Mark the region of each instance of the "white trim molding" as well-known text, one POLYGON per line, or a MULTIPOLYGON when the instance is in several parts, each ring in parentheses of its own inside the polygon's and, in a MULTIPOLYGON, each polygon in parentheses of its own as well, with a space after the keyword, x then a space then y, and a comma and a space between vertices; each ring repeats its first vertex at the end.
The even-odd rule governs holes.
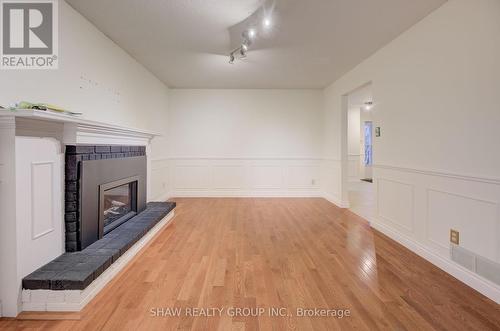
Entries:
POLYGON ((61 142, 65 144, 111 144, 134 145, 147 145, 154 137, 159 136, 159 134, 139 129, 130 128, 106 123, 88 120, 78 116, 72 116, 54 113, 47 111, 24 109, 11 111, 9 110, 0 110, 0 125, 15 125, 16 129, 18 135, 53 137, 62 140, 61 142))
POLYGON ((483 176, 470 175, 453 173, 444 171, 428 170, 412 168, 384 165, 378 164, 374 164, 372 168, 379 169, 393 170, 395 171, 408 172, 425 175, 450 178, 476 182, 488 183, 500 185, 500 178, 487 177, 483 176))
POLYGON ((35 162, 31 162, 30 176, 31 196, 31 213, 30 217, 31 221, 31 239, 34 240, 38 239, 54 231, 55 226, 54 221, 55 219, 54 214, 58 212, 54 206, 54 200, 56 196, 54 186, 53 184, 55 175, 55 161, 37 161, 35 162), (46 189, 50 192, 39 196, 35 187, 37 179, 35 173, 36 167, 47 165, 50 165, 50 185, 43 188, 46 189), (50 226, 38 233, 36 233, 36 221, 40 213, 35 209, 38 204, 46 205, 48 204, 49 215, 43 215, 46 220, 50 223, 50 226), (41 196, 43 196, 43 202, 41 201, 41 196))
POLYGON ((15 116, 13 115, 9 115, 11 116, 0 116, 0 129, 14 129, 15 127, 15 116))

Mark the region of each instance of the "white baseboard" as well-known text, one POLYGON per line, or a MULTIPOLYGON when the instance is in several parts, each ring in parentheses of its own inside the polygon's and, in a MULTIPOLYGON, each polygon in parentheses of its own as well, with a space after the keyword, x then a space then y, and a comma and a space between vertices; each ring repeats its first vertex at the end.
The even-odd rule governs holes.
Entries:
POLYGON ((242 198, 280 198, 293 197, 297 198, 316 197, 323 197, 322 191, 316 190, 272 190, 268 191, 266 190, 260 191, 226 190, 197 190, 189 191, 177 190, 171 193, 171 197, 194 197, 227 198, 235 197, 242 198))
POLYGON ((22 290, 22 311, 76 312, 80 311, 109 283, 120 271, 124 269, 133 258, 166 226, 170 223, 175 214, 173 210, 158 223, 144 236, 107 269, 84 290, 66 290, 62 291, 44 290, 22 290))
POLYGON ((347 201, 342 201, 338 196, 326 193, 323 193, 322 197, 333 204, 341 208, 345 209, 350 207, 349 202, 347 201))
POLYGON ((500 304, 500 287, 465 268, 433 252, 428 248, 382 223, 371 220, 370 225, 375 229, 383 233, 392 239, 396 241, 423 258, 477 291, 499 304, 500 304))

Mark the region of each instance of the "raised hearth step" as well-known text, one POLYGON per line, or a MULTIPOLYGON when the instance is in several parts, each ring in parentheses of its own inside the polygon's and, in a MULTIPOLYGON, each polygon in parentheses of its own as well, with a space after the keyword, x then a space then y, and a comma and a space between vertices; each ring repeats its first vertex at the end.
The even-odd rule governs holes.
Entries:
POLYGON ((79 252, 67 253, 64 254, 25 277, 22 282, 23 289, 38 290, 38 289, 53 290, 83 290, 88 286, 123 254, 152 228, 173 210, 176 206, 175 202, 149 202, 145 210, 122 225, 107 234, 101 239, 79 252))

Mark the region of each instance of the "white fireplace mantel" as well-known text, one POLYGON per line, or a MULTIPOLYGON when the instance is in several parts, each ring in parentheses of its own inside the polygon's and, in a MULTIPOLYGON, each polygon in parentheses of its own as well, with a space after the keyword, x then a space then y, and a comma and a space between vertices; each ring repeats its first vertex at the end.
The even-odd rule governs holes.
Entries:
POLYGON ((79 116, 73 116, 55 113, 48 111, 25 109, 12 111, 8 110, 0 110, 0 122, 6 123, 10 122, 15 124, 16 132, 16 136, 31 136, 50 137, 57 138, 62 143, 66 145, 77 144, 109 144, 132 145, 147 145, 152 139, 160 134, 148 131, 111 124, 85 119, 79 116))
MULTIPOLYGON (((38 110, 0 110, 0 271, 0 316, 14 317, 21 311, 21 282, 22 278, 65 252, 64 201, 64 156, 65 146, 78 144, 91 145, 136 145, 146 146, 146 154, 151 155, 151 140, 158 135, 152 132, 89 120, 79 117, 38 110)), ((150 200, 151 162, 148 157, 147 167, 148 201, 150 200)))

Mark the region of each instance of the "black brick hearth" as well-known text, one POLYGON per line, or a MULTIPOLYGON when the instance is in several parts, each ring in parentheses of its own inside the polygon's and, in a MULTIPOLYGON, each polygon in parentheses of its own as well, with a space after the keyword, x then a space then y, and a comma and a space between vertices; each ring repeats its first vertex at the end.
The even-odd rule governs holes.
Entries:
POLYGON ((80 252, 66 253, 44 266, 35 271, 23 279, 22 283, 23 289, 28 289, 35 290, 39 289, 54 290, 84 290, 95 279, 100 275, 131 247, 159 222, 173 210, 176 206, 175 202, 153 202, 148 204, 145 210, 119 227, 107 234, 101 239, 92 244, 80 252))
POLYGON ((146 155, 146 146, 119 146, 113 145, 109 146, 95 145, 66 145, 65 168, 65 217, 66 239, 66 252, 73 252, 81 249, 80 220, 79 218, 80 190, 79 184, 80 180, 79 165, 81 161, 108 159, 124 158, 142 156, 146 155))

